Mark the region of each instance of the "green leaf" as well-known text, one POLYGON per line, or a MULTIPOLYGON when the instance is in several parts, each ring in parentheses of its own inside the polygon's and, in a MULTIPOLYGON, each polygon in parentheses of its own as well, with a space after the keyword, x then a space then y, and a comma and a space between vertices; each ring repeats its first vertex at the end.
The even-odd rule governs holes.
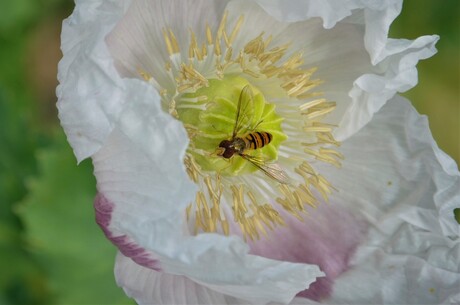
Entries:
POLYGON ((48 304, 49 292, 43 270, 39 268, 37 262, 27 253, 24 250, 17 247, 0 247, 1 256, 0 265, 1 274, 0 281, 1 292, 0 295, 0 304, 48 304))
POLYGON ((30 251, 39 259, 49 275, 49 286, 54 296, 54 303, 59 304, 133 304, 114 283, 113 268, 116 249, 104 236, 94 219, 93 201, 95 194, 95 180, 92 174, 92 164, 87 160, 77 167, 75 159, 62 133, 60 133, 54 146, 38 153, 39 177, 31 180, 29 184, 29 194, 18 210, 25 223, 27 231, 27 238, 30 244, 30 251))
POLYGON ((0 211, 0 304, 47 304, 48 291, 45 285, 44 274, 37 261, 24 249, 23 236, 23 227, 21 221, 13 211, 14 204, 24 197, 26 190, 25 179, 36 173, 35 151, 40 144, 40 135, 36 128, 32 128, 27 115, 17 104, 28 102, 24 99, 11 98, 1 84, 0 87, 0 211))
POLYGON ((17 0, 13 1, 0 1, 0 32, 7 32, 13 30, 18 26, 28 22, 30 20, 35 17, 39 8, 37 1, 23 0, 17 0))
POLYGON ((456 208, 453 210, 454 216, 458 224, 460 224, 460 208, 456 208))

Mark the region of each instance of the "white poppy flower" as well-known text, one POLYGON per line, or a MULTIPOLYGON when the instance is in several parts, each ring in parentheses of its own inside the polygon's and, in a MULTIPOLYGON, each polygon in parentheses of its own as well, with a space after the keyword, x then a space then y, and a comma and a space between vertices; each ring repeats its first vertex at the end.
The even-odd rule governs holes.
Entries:
POLYGON ((460 179, 456 164, 438 149, 431 136, 426 120, 417 114, 408 102, 394 94, 411 89, 417 82, 416 62, 434 55, 437 36, 424 36, 412 41, 387 39, 388 28, 401 9, 402 1, 212 0, 79 0, 73 14, 64 22, 62 36, 63 58, 59 66, 58 106, 60 119, 78 160, 92 157, 97 181, 96 218, 107 237, 120 249, 115 268, 117 283, 140 304, 253 304, 282 303, 406 304, 460 302, 460 259, 459 228, 452 211, 460 205, 460 179))

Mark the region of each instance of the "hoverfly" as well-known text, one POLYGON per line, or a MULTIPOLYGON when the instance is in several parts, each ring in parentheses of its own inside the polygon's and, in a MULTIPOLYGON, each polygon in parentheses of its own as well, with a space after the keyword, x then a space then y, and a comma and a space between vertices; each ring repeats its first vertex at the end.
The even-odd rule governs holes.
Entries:
MULTIPOLYGON (((246 122, 252 122, 252 117, 251 113, 253 110, 253 93, 249 85, 246 85, 242 90, 240 94, 237 106, 235 123, 231 138, 221 141, 217 149, 217 155, 230 160, 235 154, 246 160, 262 171, 264 174, 282 184, 289 184, 290 180, 284 170, 277 163, 268 163, 260 158, 246 154, 248 151, 260 149, 267 145, 272 141, 273 137, 269 132, 259 131, 253 131, 240 135, 241 132, 246 122)), ((254 129, 261 123, 259 122, 254 129)))

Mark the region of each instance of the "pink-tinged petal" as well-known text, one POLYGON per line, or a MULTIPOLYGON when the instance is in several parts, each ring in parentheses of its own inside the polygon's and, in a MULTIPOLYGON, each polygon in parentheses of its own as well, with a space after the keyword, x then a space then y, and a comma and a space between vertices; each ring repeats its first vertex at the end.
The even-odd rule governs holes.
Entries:
POLYGON ((94 204, 96 215, 96 221, 106 236, 125 256, 131 258, 136 263, 140 265, 161 272, 160 263, 157 258, 153 258, 152 253, 147 251, 141 247, 126 235, 121 235, 117 236, 112 232, 110 231, 109 226, 111 221, 114 205, 110 202, 101 194, 97 194, 94 204))
POLYGON ((332 293, 334 281, 341 274, 348 269, 349 262, 359 244, 364 238, 367 226, 364 220, 344 209, 335 203, 322 203, 315 209, 309 209, 308 213, 303 222, 288 214, 283 216, 287 222, 286 226, 280 226, 271 231, 268 237, 250 243, 251 253, 278 260, 318 265, 326 275, 317 279, 309 288, 299 293, 298 296, 319 300, 326 298, 332 293))
MULTIPOLYGON (((371 224, 368 235, 356 251, 349 269, 336 278, 331 296, 320 302, 324 304, 460 304, 460 225, 455 221, 452 211, 460 206, 460 174, 454 161, 440 150, 432 138, 426 118, 415 111, 408 101, 400 97, 395 97, 376 114, 371 122, 355 135, 344 142, 341 149, 347 156, 340 170, 330 170, 329 180, 340 190, 330 199, 339 199, 357 214, 361 213, 371 224)), ((292 305, 316 304, 309 300, 297 297, 293 300, 292 305)))
POLYGON ((339 170, 330 169, 328 178, 339 191, 331 196, 331 200, 341 200, 342 204, 363 215, 371 224, 367 237, 358 248, 348 270, 336 279, 332 295, 326 302, 332 304, 449 304, 458 298, 460 283, 460 225, 454 220, 453 209, 460 207, 460 174, 454 161, 441 152, 432 138, 426 118, 417 114, 408 101, 400 97, 395 97, 376 114, 371 122, 355 135, 343 143, 341 150, 347 157, 343 162, 343 168, 339 170))

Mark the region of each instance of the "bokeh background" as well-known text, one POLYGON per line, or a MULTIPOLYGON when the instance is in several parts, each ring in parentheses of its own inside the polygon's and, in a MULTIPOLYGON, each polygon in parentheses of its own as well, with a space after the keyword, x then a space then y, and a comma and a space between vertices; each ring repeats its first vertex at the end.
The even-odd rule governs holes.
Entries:
MULTIPOLYGON (((55 90, 56 84, 57 63, 60 58, 59 41, 61 22, 73 10, 73 2, 69 0, 0 0, 0 304, 133 304, 114 283, 113 268, 115 249, 104 237, 95 224, 92 203, 95 193, 95 183, 90 162, 86 161, 78 166, 66 141, 57 118, 55 90)), ((403 37, 412 39, 425 34, 439 34, 441 39, 437 46, 439 53, 433 58, 419 63, 419 85, 405 94, 421 113, 428 115, 433 134, 440 147, 459 163, 460 157, 460 53, 460 0, 407 0, 404 5, 403 12, 391 28, 391 36, 397 38, 403 37)))

